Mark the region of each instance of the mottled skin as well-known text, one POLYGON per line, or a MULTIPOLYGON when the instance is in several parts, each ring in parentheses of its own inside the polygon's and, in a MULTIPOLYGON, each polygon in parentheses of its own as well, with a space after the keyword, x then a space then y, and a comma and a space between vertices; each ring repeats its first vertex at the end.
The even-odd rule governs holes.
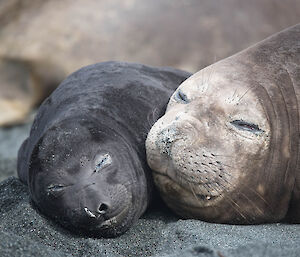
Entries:
POLYGON ((158 68, 134 64, 114 62, 106 62, 85 67, 69 76, 41 105, 31 129, 30 136, 24 142, 19 151, 18 160, 18 174, 20 179, 28 185, 32 200, 42 213, 53 218, 67 227, 94 235, 109 237, 118 235, 126 231, 143 213, 149 204, 152 194, 152 176, 146 162, 144 141, 148 132, 153 124, 163 113, 169 98, 179 84, 191 74, 170 68, 158 68))
POLYGON ((300 0, 227 0, 225 5, 222 0, 166 0, 162 1, 132 0, 1 0, 0 6, 0 126, 24 122, 29 112, 36 106, 68 75, 83 66, 102 61, 111 60, 117 60, 142 63, 152 65, 169 66, 192 71, 197 71, 216 61, 229 56, 274 33, 299 22, 300 12, 300 0), (10 80, 6 75, 7 71, 14 75, 10 80), (15 93, 7 94, 11 90, 15 93))
POLYGON ((200 71, 181 84, 171 98, 165 115, 156 122, 149 133, 146 143, 148 165, 154 170, 154 179, 166 203, 176 212, 184 217, 197 218, 211 222, 245 224, 286 221, 291 222, 300 222, 299 125, 300 69, 300 23, 270 37, 259 43, 233 56, 212 65, 200 71))

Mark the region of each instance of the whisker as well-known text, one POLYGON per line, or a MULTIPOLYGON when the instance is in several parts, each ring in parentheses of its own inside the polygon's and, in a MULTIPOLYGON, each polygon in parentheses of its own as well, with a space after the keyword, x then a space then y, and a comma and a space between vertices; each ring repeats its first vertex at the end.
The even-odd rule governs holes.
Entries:
POLYGON ((193 194, 197 202, 199 200, 192 187, 192 185, 188 182, 186 183, 188 183, 193 194))
MULTIPOLYGON (((259 208, 255 202, 252 201, 254 200, 252 200, 245 194, 241 192, 239 192, 240 195, 248 200, 254 207, 255 208, 262 214, 264 214, 264 212, 259 208)), ((246 184, 242 184, 240 185, 247 187, 245 188, 249 189, 257 194, 265 203, 269 205, 262 196, 261 196, 251 188, 247 185, 246 184)), ((233 185, 231 182, 227 181, 227 182, 230 186, 234 186, 233 185)))
POLYGON ((244 96, 249 92, 251 88, 248 88, 242 96, 240 97, 235 105, 238 105, 244 96))
POLYGON ((231 101, 233 101, 235 96, 237 92, 237 89, 235 89, 233 94, 231 98, 231 101))
POLYGON ((249 94, 247 93, 251 91, 250 90, 254 89, 258 86, 256 84, 255 86, 248 88, 242 96, 240 97, 235 105, 238 105, 242 99, 243 98, 244 98, 246 94, 249 94))
POLYGON ((232 166, 228 164, 222 162, 222 166, 223 164, 224 166, 232 168, 237 168, 234 166, 232 166))
POLYGON ((241 212, 240 207, 234 200, 230 197, 226 193, 228 193, 228 192, 225 187, 223 187, 224 191, 225 191, 225 195, 223 192, 217 191, 219 190, 215 188, 215 189, 220 195, 224 195, 224 199, 227 200, 227 201, 232 207, 244 220, 248 221, 248 220, 245 215, 241 212))
POLYGON ((217 157, 229 157, 233 158, 235 156, 230 155, 226 155, 216 154, 211 154, 212 156, 217 157))
POLYGON ((248 220, 246 216, 244 215, 240 209, 240 206, 233 200, 227 195, 225 195, 225 199, 228 200, 229 203, 234 209, 244 220, 248 222, 248 220))
MULTIPOLYGON (((214 66, 209 66, 210 74, 209 72, 208 78, 206 83, 209 84, 213 75, 215 71, 214 66)), ((216 61, 216 56, 215 59, 216 61)))
MULTIPOLYGON (((270 205, 264 198, 261 194, 252 188, 247 185, 248 184, 242 183, 242 185, 246 187, 248 189, 254 193, 262 200, 270 207, 270 205)), ((222 163, 222 165, 232 168, 236 168, 233 166, 231 166, 224 163, 222 163)), ((228 171, 227 173, 226 171, 227 170, 223 170, 222 172, 229 175, 228 171)), ((230 182, 224 179, 225 181, 231 185, 233 185, 230 182)), ((250 199, 244 195, 249 201, 250 199)))
POLYGON ((264 200, 264 197, 258 192, 250 187, 246 184, 242 183, 244 184, 241 184, 251 191, 257 195, 264 203, 268 205, 269 208, 271 208, 271 207, 268 201, 267 202, 265 198, 264 200))

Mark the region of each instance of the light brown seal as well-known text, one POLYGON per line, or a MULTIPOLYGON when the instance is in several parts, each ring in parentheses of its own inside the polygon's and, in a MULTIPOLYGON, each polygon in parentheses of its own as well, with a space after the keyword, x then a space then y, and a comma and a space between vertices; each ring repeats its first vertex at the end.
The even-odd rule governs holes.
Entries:
POLYGON ((11 1, 0 1, 0 71, 0 126, 22 122, 25 118, 27 113, 35 106, 68 75, 83 66, 101 61, 116 60, 141 63, 158 66, 170 66, 192 71, 196 71, 208 65, 217 60, 224 58, 257 42, 270 35, 298 22, 300 15, 300 0, 227 0, 225 5, 221 1, 191 0, 187 1, 177 0, 156 1, 140 0, 50 0, 9 0, 11 1), (6 76, 7 71, 14 76, 6 76), (14 92, 7 95, 8 89, 14 92))
POLYGON ((202 70, 183 82, 171 98, 165 115, 155 123, 148 136, 146 146, 148 163, 154 171, 154 179, 167 205, 180 215, 184 217, 198 218, 206 221, 222 223, 253 224, 286 220, 294 222, 300 222, 299 123, 300 71, 300 23, 270 37, 263 41, 237 54, 202 70))

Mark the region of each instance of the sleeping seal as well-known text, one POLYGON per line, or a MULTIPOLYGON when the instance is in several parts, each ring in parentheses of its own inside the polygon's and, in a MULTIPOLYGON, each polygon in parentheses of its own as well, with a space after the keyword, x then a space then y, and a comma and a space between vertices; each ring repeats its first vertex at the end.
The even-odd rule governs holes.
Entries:
POLYGON ((33 123, 29 137, 23 143, 18 154, 18 174, 20 179, 28 185, 33 202, 41 212, 52 218, 67 227, 88 233, 92 235, 108 237, 116 236, 124 232, 142 215, 149 203, 152 193, 151 173, 146 163, 145 148, 144 143, 148 132, 153 124, 164 112, 168 99, 181 82, 191 74, 170 68, 158 68, 141 65, 115 62, 105 62, 85 67, 69 76, 42 104, 33 123))
POLYGON ((181 84, 170 100, 165 115, 156 122, 149 133, 146 143, 147 160, 149 165, 154 171, 154 180, 168 206, 184 217, 198 218, 210 222, 240 224, 252 224, 283 221, 300 222, 300 188, 299 149, 299 111, 300 83, 300 23, 270 37, 259 43, 233 56, 216 63, 200 71, 181 84))

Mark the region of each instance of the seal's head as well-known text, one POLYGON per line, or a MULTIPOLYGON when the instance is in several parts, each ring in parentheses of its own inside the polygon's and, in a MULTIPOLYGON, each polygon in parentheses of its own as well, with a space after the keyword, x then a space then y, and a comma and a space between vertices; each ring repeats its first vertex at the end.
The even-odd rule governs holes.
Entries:
MULTIPOLYGON (((168 206, 182 216, 202 219, 207 221, 225 223, 252 223, 269 222, 282 218, 286 213, 290 195, 290 189, 286 194, 286 188, 281 184, 285 179, 290 153, 289 147, 290 143, 287 117, 283 110, 272 104, 266 89, 257 83, 254 76, 248 76, 245 67, 233 67, 229 59, 200 71, 182 83, 171 98, 164 116, 158 120, 149 132, 146 142, 147 160, 149 165, 154 171, 154 180, 168 206), (281 121, 276 119, 276 115, 281 115, 281 121), (283 207, 277 209, 277 205, 283 207)), ((279 107, 282 99, 277 95, 279 107)))
POLYGON ((100 122, 77 117, 63 120, 47 130, 36 145, 32 153, 29 170, 29 183, 33 201, 42 212, 54 218, 65 226, 97 236, 114 237, 126 231, 145 209, 145 199, 143 199, 146 189, 145 181, 140 179, 144 177, 138 175, 141 166, 135 153, 128 143, 115 131, 102 125, 98 126, 100 122))

